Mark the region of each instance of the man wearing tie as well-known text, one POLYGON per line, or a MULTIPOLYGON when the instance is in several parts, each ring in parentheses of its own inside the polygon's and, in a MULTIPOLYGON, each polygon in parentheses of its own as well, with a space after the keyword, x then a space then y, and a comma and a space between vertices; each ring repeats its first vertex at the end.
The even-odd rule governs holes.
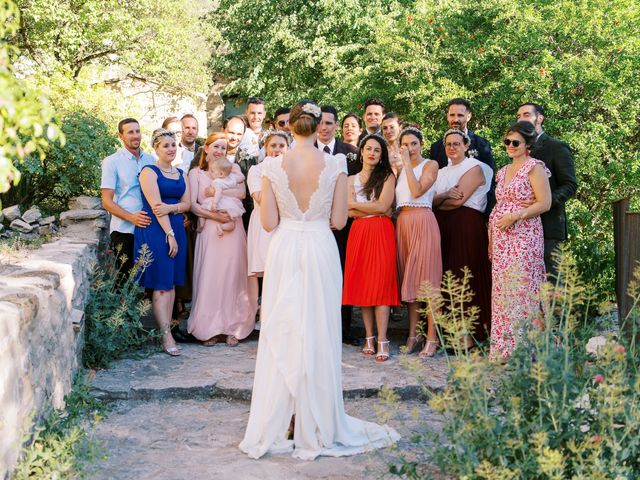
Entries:
MULTIPOLYGON (((332 106, 321 106, 322 118, 317 130, 317 140, 315 145, 319 150, 332 155, 342 154, 346 156, 350 154, 346 162, 347 164, 348 175, 353 175, 357 173, 361 170, 362 166, 355 158, 357 152, 356 148, 335 138, 335 135, 338 124, 338 114, 336 108, 332 106)), ((352 220, 353 219, 349 219, 345 227, 341 230, 332 230, 338 247, 343 273, 344 271, 347 241, 352 220)), ((356 341, 351 332, 352 306, 342 306, 342 342, 348 344, 354 344, 356 341)))

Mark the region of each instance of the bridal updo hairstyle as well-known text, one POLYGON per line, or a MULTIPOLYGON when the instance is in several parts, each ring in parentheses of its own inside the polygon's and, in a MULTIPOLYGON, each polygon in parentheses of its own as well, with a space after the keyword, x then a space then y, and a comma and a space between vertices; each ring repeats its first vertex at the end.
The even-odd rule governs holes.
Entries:
POLYGON ((305 137, 307 137, 315 133, 318 126, 321 120, 321 113, 316 116, 308 110, 317 110, 317 112, 321 112, 319 107, 314 103, 308 100, 303 100, 294 105, 290 112, 290 129, 296 134, 305 137), (308 104, 309 106, 305 108, 308 104))

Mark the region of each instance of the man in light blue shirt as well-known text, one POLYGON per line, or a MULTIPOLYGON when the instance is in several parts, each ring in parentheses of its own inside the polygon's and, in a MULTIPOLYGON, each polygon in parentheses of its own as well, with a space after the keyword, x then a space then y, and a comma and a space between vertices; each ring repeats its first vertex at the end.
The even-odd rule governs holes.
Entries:
POLYGON ((138 121, 132 118, 126 118, 118 123, 118 134, 123 146, 115 153, 105 158, 102 163, 102 172, 101 187, 103 208, 111 213, 110 234, 112 248, 120 252, 120 256, 127 256, 119 269, 122 274, 127 274, 133 266, 134 252, 134 230, 136 226, 144 228, 151 223, 150 213, 142 210, 142 194, 138 177, 140 171, 144 166, 155 162, 153 156, 142 151, 140 147, 141 139, 140 127, 138 121))

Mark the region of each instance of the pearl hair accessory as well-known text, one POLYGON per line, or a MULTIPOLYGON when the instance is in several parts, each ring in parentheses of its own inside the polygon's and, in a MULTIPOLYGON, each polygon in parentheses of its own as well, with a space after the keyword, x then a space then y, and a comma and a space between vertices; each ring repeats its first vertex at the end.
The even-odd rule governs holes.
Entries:
POLYGON ((320 118, 322 113, 320 107, 317 105, 310 102, 302 106, 302 111, 315 117, 316 118, 320 118))
POLYGON ((364 145, 367 140, 371 138, 375 139, 380 143, 385 146, 389 145, 388 144, 385 138, 382 136, 376 133, 370 133, 372 134, 368 134, 364 137, 362 139, 359 143, 359 147, 360 146, 364 145))
POLYGON ((400 136, 404 135, 405 134, 418 134, 421 139, 422 137, 422 132, 418 128, 411 126, 406 126, 401 132, 400 136))
POLYGON ((469 145, 470 143, 470 139, 468 135, 464 132, 462 130, 455 128, 453 128, 446 131, 443 137, 443 144, 448 136, 452 134, 457 134, 461 136, 466 140, 465 145, 469 145))

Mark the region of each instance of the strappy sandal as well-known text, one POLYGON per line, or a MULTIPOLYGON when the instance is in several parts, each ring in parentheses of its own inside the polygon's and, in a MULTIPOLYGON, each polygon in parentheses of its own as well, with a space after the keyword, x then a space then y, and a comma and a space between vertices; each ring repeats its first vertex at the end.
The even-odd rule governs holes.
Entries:
POLYGON ((163 352, 172 357, 176 357, 181 355, 181 350, 175 346, 173 347, 163 348, 163 352))
POLYGON ((237 338, 233 335, 228 335, 226 339, 226 344, 231 347, 235 347, 238 346, 239 342, 237 338))
POLYGON ((407 341, 405 345, 405 353, 407 354, 411 354, 415 351, 417 346, 419 346, 420 340, 420 335, 415 335, 417 336, 411 336, 407 338, 407 341))
POLYGON ((361 351, 363 355, 368 356, 374 355, 375 354, 375 350, 374 346, 375 342, 375 336, 370 336, 372 337, 365 337, 365 344, 361 351))
POLYGON ((202 345, 207 347, 211 347, 218 343, 218 337, 216 336, 213 337, 203 342, 202 341, 202 345))
POLYGON ((389 352, 389 347, 390 341, 386 340, 388 341, 379 341, 377 342, 378 346, 378 352, 375 357, 375 361, 379 363, 381 363, 386 362, 389 358, 390 357, 389 352), (387 352, 383 351, 383 347, 386 343, 387 347, 387 352))
POLYGON ((418 357, 422 359, 426 358, 430 358, 434 356, 437 352, 437 349, 439 344, 438 340, 427 340, 424 348, 418 355, 418 357), (435 345, 435 349, 431 353, 429 350, 430 345, 435 345))

